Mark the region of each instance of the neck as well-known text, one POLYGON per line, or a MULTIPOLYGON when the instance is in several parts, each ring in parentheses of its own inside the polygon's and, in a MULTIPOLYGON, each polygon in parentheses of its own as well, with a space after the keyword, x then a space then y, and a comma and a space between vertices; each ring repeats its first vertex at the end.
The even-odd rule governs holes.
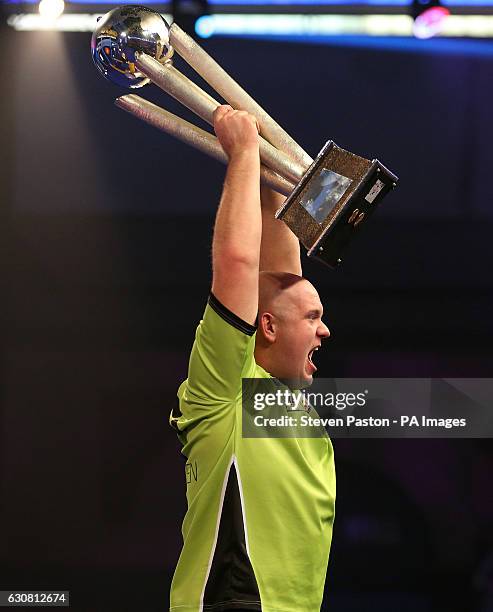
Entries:
POLYGON ((277 359, 275 358, 275 354, 273 345, 266 346, 262 346, 257 344, 254 352, 255 362, 260 366, 267 372, 272 376, 276 378, 280 376, 281 374, 276 366, 277 359))

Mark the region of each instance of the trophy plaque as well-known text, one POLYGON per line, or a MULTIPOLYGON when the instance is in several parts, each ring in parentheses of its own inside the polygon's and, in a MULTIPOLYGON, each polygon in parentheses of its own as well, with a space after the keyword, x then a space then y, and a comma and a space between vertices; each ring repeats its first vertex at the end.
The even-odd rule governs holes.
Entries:
MULTIPOLYGON (((92 57, 97 68, 108 80, 131 89, 139 89, 151 81, 207 122, 213 126, 213 113, 220 103, 175 68, 172 58, 175 51, 234 109, 247 111, 255 116, 260 126, 259 147, 261 162, 261 181, 288 198, 275 216, 284 221, 305 248, 308 256, 334 268, 341 262, 340 254, 374 211, 385 195, 396 186, 397 177, 377 160, 371 161, 340 148, 329 139, 314 161, 215 60, 175 23, 169 26, 161 14, 142 6, 126 5, 112 10, 100 19, 91 41, 92 57)), ((175 137, 224 163, 229 159, 215 136, 135 94, 127 94, 116 99, 116 105, 151 125, 175 137)))
POLYGON ((316 159, 275 216, 282 219, 299 239, 307 251, 307 255, 332 267, 338 266, 341 262, 340 255, 353 236, 355 231, 372 214, 384 195, 396 186, 397 178, 377 160, 370 161, 338 147, 333 141, 329 140, 320 152, 316 159))

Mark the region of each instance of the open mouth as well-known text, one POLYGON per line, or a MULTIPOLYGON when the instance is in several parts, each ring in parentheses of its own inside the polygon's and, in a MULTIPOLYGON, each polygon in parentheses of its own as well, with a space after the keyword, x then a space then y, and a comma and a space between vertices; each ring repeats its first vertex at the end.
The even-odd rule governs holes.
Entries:
POLYGON ((315 372, 317 369, 317 368, 314 363, 313 360, 314 353, 319 350, 319 346, 315 346, 308 354, 308 361, 311 366, 315 372))

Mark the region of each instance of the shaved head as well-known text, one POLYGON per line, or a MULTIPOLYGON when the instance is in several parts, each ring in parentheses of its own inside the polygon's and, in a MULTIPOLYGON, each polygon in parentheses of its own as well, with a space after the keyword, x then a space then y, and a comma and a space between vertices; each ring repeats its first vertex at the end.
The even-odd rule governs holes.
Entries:
POLYGON ((308 282, 303 277, 290 273, 262 271, 259 275, 259 314, 268 311, 281 317, 289 303, 295 300, 297 287, 301 284, 308 282))
POLYGON ((322 339, 331 335, 328 329, 322 321, 323 309, 319 296, 315 288, 307 279, 292 273, 262 271, 259 276, 259 295, 258 326, 256 338, 255 359, 270 374, 280 379, 291 381, 292 388, 301 388, 311 383, 313 374, 317 369, 313 362, 313 354, 320 346, 322 339))

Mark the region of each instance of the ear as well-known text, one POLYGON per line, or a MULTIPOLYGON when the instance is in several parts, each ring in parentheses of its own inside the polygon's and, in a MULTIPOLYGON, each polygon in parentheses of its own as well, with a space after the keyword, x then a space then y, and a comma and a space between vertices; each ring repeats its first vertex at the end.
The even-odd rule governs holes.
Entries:
POLYGON ((278 325, 276 319, 274 315, 268 312, 263 312, 260 318, 259 325, 261 329, 263 335, 267 342, 271 343, 275 342, 278 329, 278 325))

